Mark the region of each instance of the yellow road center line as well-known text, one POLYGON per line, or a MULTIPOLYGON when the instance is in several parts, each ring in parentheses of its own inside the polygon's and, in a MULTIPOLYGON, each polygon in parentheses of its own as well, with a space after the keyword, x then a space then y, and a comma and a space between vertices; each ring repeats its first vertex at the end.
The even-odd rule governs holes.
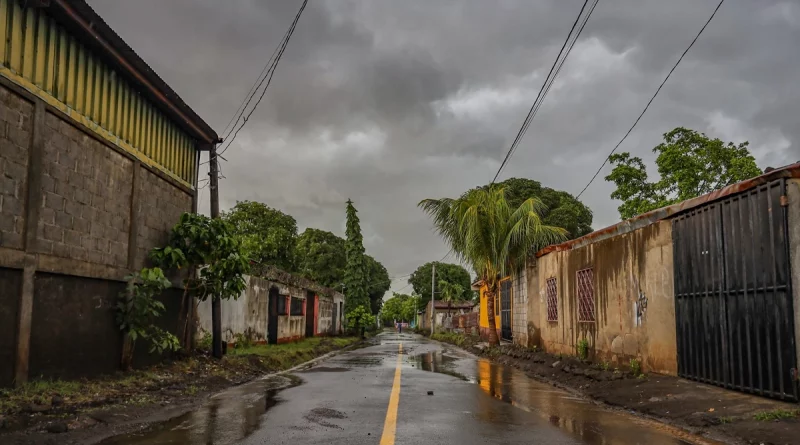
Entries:
POLYGON ((395 441, 396 426, 397 420, 397 413, 400 395, 401 377, 402 352, 402 343, 400 343, 398 347, 398 356, 393 384, 390 397, 382 435, 380 445, 394 445, 395 441))

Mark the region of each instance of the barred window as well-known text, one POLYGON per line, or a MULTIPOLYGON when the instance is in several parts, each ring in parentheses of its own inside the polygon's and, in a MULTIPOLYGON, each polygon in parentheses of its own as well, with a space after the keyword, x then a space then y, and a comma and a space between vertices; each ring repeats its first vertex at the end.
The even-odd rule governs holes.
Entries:
POLYGON ((295 316, 299 315, 303 315, 303 305, 305 301, 305 300, 300 298, 292 297, 291 300, 291 315, 295 316))
POLYGON ((277 298, 277 314, 280 315, 286 315, 288 314, 287 307, 287 299, 288 297, 284 295, 279 295, 277 298))
POLYGON ((576 277, 578 297, 578 322, 595 322, 595 301, 594 294, 593 271, 591 267, 577 272, 576 277))
POLYGON ((547 321, 558 321, 558 310, 557 287, 557 282, 556 278, 550 278, 546 280, 546 295, 547 321))

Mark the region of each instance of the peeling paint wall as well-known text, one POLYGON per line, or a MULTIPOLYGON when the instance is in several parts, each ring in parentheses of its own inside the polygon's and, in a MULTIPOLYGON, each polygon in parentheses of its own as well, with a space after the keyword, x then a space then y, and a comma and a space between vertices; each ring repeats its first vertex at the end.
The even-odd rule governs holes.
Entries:
MULTIPOLYGON (((266 343, 269 324, 268 308, 270 288, 275 287, 281 297, 291 297, 303 300, 303 308, 306 308, 307 289, 252 276, 245 276, 246 288, 238 299, 222 300, 221 305, 223 340, 232 343, 238 334, 245 335, 252 341, 258 343, 266 343)), ((314 317, 313 313, 306 312, 305 315, 288 315, 282 314, 278 316, 278 343, 297 340, 305 337, 306 329, 306 317, 314 317)), ((211 301, 200 302, 197 310, 198 316, 198 323, 197 338, 201 337, 212 330, 211 315, 211 301)), ((332 308, 333 303, 343 301, 341 294, 332 296, 319 296, 321 302, 329 304, 332 308)), ((327 332, 341 325, 332 326, 333 318, 329 315, 325 318, 317 321, 317 326, 326 326, 327 332)))
POLYGON ((334 298, 322 295, 318 295, 318 315, 316 333, 322 335, 335 335, 338 331, 338 320, 334 320, 333 315, 333 310, 334 304, 339 304, 334 302, 334 298))
POLYGON ((549 253, 536 260, 537 280, 528 280, 529 335, 548 352, 576 355, 578 342, 583 339, 589 342, 590 360, 625 364, 631 359, 639 359, 644 371, 676 375, 677 363, 671 221, 661 221, 628 233, 595 242, 576 249, 549 253), (593 275, 595 322, 578 322, 577 271, 592 267, 593 275), (556 278, 558 321, 547 321, 546 280, 556 278))

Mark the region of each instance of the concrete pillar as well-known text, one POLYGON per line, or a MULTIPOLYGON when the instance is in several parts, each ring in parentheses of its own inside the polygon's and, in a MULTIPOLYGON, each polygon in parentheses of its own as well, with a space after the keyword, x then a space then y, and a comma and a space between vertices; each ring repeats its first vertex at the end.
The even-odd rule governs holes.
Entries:
POLYGON ((791 269, 790 274, 790 282, 793 295, 793 303, 795 336, 796 360, 800 360, 800 180, 796 179, 788 179, 786 183, 786 193, 788 200, 788 239, 791 269))
POLYGON ((138 266, 135 264, 136 258, 138 237, 139 219, 139 202, 141 174, 141 162, 137 159, 132 164, 133 171, 132 180, 132 191, 130 201, 130 222, 128 242, 128 256, 127 263, 129 269, 133 270, 138 266))
POLYGON ((36 272, 37 256, 31 253, 35 245, 37 238, 39 216, 42 205, 42 171, 44 151, 44 132, 46 112, 45 102, 35 98, 31 140, 28 151, 27 187, 24 242, 26 254, 24 265, 18 316, 17 345, 15 368, 15 386, 21 386, 27 382, 29 363, 35 276, 36 272))

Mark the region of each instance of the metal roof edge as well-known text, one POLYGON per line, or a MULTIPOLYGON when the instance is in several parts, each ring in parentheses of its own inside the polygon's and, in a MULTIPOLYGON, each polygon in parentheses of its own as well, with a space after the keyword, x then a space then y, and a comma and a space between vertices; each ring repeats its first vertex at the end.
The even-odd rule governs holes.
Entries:
POLYGON ((219 137, 212 127, 207 123, 189 106, 179 96, 84 0, 53 0, 47 9, 58 20, 70 28, 83 34, 85 43, 90 45, 94 50, 98 51, 128 79, 135 85, 144 88, 158 106, 164 112, 189 134, 207 144, 217 142, 219 137))
POLYGON ((714 192, 651 211, 569 241, 544 248, 535 253, 535 257, 539 258, 553 252, 564 251, 582 247, 589 244, 633 231, 653 224, 659 221, 671 218, 679 214, 703 205, 756 187, 780 178, 800 178, 800 161, 771 171, 756 177, 727 186, 714 192))

